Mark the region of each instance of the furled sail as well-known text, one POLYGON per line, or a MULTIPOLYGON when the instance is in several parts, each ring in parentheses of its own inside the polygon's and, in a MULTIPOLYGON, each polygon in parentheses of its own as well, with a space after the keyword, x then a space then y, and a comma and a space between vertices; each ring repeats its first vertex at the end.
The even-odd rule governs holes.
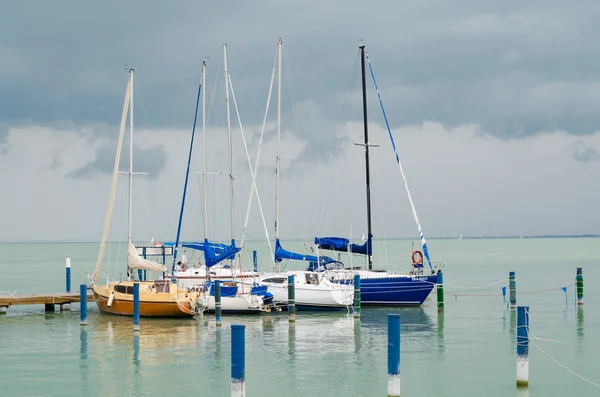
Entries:
POLYGON ((318 256, 301 254, 292 252, 284 249, 281 245, 279 239, 276 239, 276 245, 274 254, 274 258, 276 262, 280 262, 285 259, 314 262, 323 265, 336 262, 335 260, 329 257, 325 256, 318 256))
POLYGON ((372 237, 373 236, 369 235, 369 239, 364 243, 362 245, 351 243, 348 239, 339 237, 315 237, 315 244, 321 249, 338 251, 356 253, 354 254, 371 255, 372 253, 372 237))
POLYGON ((166 272, 167 270, 166 266, 160 264, 149 260, 145 259, 139 255, 135 246, 131 243, 129 243, 128 252, 128 269, 132 270, 136 269, 153 271, 160 272, 166 272))

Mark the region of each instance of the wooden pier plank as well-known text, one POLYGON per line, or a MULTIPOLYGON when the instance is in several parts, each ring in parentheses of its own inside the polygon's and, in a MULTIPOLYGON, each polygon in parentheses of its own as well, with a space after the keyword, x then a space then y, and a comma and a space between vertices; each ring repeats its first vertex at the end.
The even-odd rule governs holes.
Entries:
MULTIPOLYGON (((5 307, 15 305, 58 304, 72 303, 81 301, 79 293, 52 293, 50 294, 30 294, 0 295, 0 307, 5 307)), ((88 302, 95 300, 93 294, 88 294, 87 298, 88 302)))

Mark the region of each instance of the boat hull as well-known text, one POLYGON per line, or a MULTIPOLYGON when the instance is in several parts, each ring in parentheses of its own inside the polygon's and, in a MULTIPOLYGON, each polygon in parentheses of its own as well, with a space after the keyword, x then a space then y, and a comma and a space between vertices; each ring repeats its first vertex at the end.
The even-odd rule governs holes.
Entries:
MULTIPOLYGON (((265 311, 265 308, 261 301, 261 298, 256 295, 244 294, 242 295, 227 297, 221 297, 221 309, 222 313, 232 313, 243 314, 260 313, 265 311)), ((213 296, 198 297, 198 303, 200 307, 204 307, 209 312, 215 312, 215 297, 213 296)))
MULTIPOLYGON (((140 299, 139 308, 141 317, 192 317, 196 314, 194 301, 195 297, 191 295, 187 296, 181 293, 177 294, 165 292, 140 292, 140 299)), ((108 286, 94 286, 93 291, 96 304, 98 308, 101 312, 125 316, 133 316, 133 295, 114 291, 114 285, 108 286), (109 304, 110 294, 114 292, 114 296, 110 305, 109 304)))
MULTIPOLYGON (((421 306, 427 298, 436 284, 437 280, 437 275, 399 275, 375 272, 364 271, 359 273, 361 277, 361 305, 366 306, 421 306)), ((345 284, 351 284, 353 281, 350 275, 341 275, 338 273, 330 279, 335 282, 339 282, 345 284)))
MULTIPOLYGON (((295 305, 298 310, 344 310, 353 303, 353 290, 343 285, 339 285, 339 288, 322 288, 318 285, 295 285, 295 305)), ((273 294, 273 300, 277 305, 288 306, 288 290, 287 285, 278 285, 268 284, 268 291, 273 294)))

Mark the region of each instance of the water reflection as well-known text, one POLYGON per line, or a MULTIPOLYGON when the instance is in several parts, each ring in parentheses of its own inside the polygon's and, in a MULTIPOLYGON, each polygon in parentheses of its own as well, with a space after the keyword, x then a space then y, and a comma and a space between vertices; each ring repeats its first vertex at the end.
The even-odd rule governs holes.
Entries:
POLYGON ((273 332, 273 321, 272 316, 268 315, 267 315, 262 318, 262 327, 263 333, 268 334, 272 334, 273 332))
POLYGON ((516 397, 528 397, 530 396, 529 389, 530 388, 520 387, 517 389, 516 397))
POLYGON ((511 349, 515 350, 516 348, 516 329, 517 315, 517 311, 512 309, 510 311, 510 330, 509 334, 510 334, 511 345, 511 349))
POLYGON ((443 354, 445 353, 444 332, 444 312, 439 312, 437 318, 437 336, 438 352, 442 354, 441 360, 442 358, 442 361, 444 357, 443 354))
POLYGON ((370 328, 382 330, 387 333, 388 314, 400 314, 402 329, 403 332, 425 332, 434 333, 432 320, 429 314, 422 308, 370 308, 361 312, 361 323, 364 328, 370 328))
POLYGON ((579 306, 577 309, 577 335, 579 340, 583 339, 584 335, 584 308, 579 306))
POLYGON ((133 358, 134 372, 135 374, 139 374, 140 366, 140 357, 139 359, 140 351, 140 336, 138 332, 135 332, 133 338, 133 358))
POLYGON ((167 365, 177 362, 177 357, 173 354, 163 354, 169 350, 178 350, 187 351, 195 349, 198 343, 199 326, 197 320, 181 319, 151 319, 145 318, 140 332, 134 332, 132 318, 128 317, 101 315, 95 318, 91 325, 94 330, 93 342, 99 347, 95 350, 100 361, 110 362, 120 351, 132 352, 131 360, 137 372, 141 363, 140 354, 142 345, 144 349, 144 363, 151 365, 167 365))
POLYGON ((288 353, 292 362, 296 361, 295 360, 296 344, 296 326, 294 322, 290 322, 289 324, 288 331, 288 353))
POLYGON ((89 365, 87 360, 88 358, 88 332, 87 327, 80 327, 80 359, 79 366, 81 374, 81 378, 86 381, 89 370, 89 365))
POLYGON ((219 367, 222 363, 222 340, 223 326, 219 327, 215 327, 215 359, 219 367))
POLYGON ((353 327, 354 329, 354 353, 356 354, 356 358, 358 361, 360 357, 359 355, 361 348, 361 323, 359 319, 354 319, 353 327))

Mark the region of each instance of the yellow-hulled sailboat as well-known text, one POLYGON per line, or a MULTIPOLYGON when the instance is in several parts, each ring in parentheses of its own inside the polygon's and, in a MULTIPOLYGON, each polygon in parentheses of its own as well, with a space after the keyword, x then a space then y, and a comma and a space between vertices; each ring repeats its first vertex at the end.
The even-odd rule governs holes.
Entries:
POLYGON ((143 270, 159 272, 163 273, 167 271, 166 266, 141 258, 132 242, 132 178, 133 126, 133 83, 134 69, 130 67, 118 140, 110 194, 99 254, 95 271, 91 278, 91 284, 96 303, 100 311, 113 314, 133 316, 133 291, 135 282, 139 282, 140 286, 139 291, 140 315, 152 317, 190 317, 195 315, 197 311, 197 297, 195 292, 189 293, 184 289, 180 289, 177 283, 173 283, 169 280, 141 281, 133 281, 135 270, 143 270), (129 205, 127 273, 131 279, 126 281, 109 281, 104 285, 97 284, 103 259, 113 211, 125 126, 129 109, 129 116, 130 137, 129 146, 129 205))

